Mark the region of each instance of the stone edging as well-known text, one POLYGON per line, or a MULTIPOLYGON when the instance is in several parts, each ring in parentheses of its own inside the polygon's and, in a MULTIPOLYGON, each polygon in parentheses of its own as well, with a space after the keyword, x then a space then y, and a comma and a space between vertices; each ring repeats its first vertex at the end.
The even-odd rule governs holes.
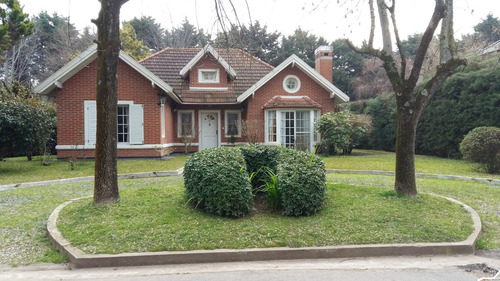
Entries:
POLYGON ((57 220, 62 209, 69 204, 82 198, 74 199, 66 202, 56 208, 49 217, 47 227, 50 239, 54 245, 68 256, 69 260, 74 266, 79 268, 102 267, 134 266, 147 265, 201 263, 275 260, 309 259, 390 256, 453 255, 473 254, 475 250, 475 242, 480 232, 482 227, 480 218, 476 211, 469 206, 457 200, 433 194, 461 205, 470 213, 473 221, 474 231, 465 241, 446 243, 385 244, 378 244, 319 247, 289 248, 264 248, 233 250, 229 249, 161 252, 127 253, 113 255, 109 254, 87 254, 72 246, 61 234, 57 228, 57 220))
MULTIPOLYGON (((92 175, 87 177, 82 177, 63 179, 45 181, 35 182, 31 182, 15 184, 4 185, 0 186, 0 191, 8 190, 17 188, 37 186, 43 186, 55 184, 62 184, 71 183, 86 182, 93 181, 94 177, 92 175)), ((178 176, 183 173, 183 167, 174 171, 159 171, 147 172, 124 174, 119 174, 117 179, 127 179, 150 178, 155 177, 178 176)))

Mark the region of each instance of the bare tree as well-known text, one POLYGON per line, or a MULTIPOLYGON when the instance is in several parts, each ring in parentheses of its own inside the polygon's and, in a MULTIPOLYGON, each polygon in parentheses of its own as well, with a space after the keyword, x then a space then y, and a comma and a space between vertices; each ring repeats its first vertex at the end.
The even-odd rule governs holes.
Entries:
POLYGON ((120 46, 119 28, 120 22, 119 17, 121 6, 129 0, 100 0, 101 4, 101 9, 96 20, 91 21, 97 25, 97 52, 98 56, 97 89, 97 118, 96 137, 95 160, 94 201, 95 204, 104 205, 111 204, 117 201, 119 197, 117 173, 117 75, 120 46))
POLYGON ((349 46, 358 52, 376 57, 382 60, 384 68, 396 95, 397 113, 396 160, 396 166, 395 191, 399 194, 410 196, 417 196, 417 191, 415 177, 415 171, 414 156, 416 128, 422 111, 447 78, 452 75, 457 67, 465 64, 465 61, 454 57, 455 51, 453 33, 453 0, 435 0, 435 7, 417 50, 411 71, 407 74, 407 61, 399 35, 396 19, 396 0, 388 0, 389 4, 384 0, 369 0, 371 15, 371 30, 368 44, 362 48, 358 48, 348 41, 349 46), (441 32, 439 37, 440 47, 440 61, 435 73, 431 78, 418 84, 429 47, 439 23, 441 23, 441 32), (382 50, 373 48, 373 39, 375 35, 375 4, 376 4, 380 21, 383 44, 382 50), (392 36, 394 36, 399 53, 399 60, 398 54, 393 52, 392 36), (394 33, 390 33, 391 28, 394 33))

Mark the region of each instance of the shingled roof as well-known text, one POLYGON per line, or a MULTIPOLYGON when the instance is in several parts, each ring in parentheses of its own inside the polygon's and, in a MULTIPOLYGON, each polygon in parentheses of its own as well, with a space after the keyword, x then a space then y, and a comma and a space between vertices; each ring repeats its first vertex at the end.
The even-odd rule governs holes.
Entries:
POLYGON ((175 94, 181 99, 182 103, 191 103, 196 104, 200 103, 225 104, 237 103, 237 97, 243 93, 271 71, 274 67, 247 53, 238 49, 216 49, 216 53, 233 68, 237 75, 234 80, 231 80, 227 91, 189 91, 189 81, 180 75, 181 70, 200 52, 201 48, 167 48, 152 55, 138 62, 145 67, 161 79, 166 83, 171 86, 175 94))
POLYGON ((310 98, 306 96, 275 96, 264 104, 263 109, 282 108, 317 108, 319 109, 323 107, 318 103, 314 101, 310 98))

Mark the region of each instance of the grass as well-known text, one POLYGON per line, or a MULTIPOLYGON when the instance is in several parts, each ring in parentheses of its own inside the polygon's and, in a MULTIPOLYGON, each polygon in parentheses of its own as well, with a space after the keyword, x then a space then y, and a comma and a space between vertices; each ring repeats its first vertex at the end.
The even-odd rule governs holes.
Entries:
POLYGON ((115 253, 150 251, 177 251, 226 248, 233 249, 273 247, 296 247, 383 243, 464 241, 472 231, 472 221, 464 208, 438 197, 427 195, 422 195, 416 198, 397 197, 391 189, 341 184, 329 184, 327 190, 328 197, 325 208, 318 214, 308 217, 283 217, 278 214, 257 212, 250 216, 240 219, 223 218, 206 214, 193 208, 186 203, 181 180, 150 179, 146 180, 122 181, 123 189, 120 202, 110 207, 94 206, 89 198, 70 205, 62 211, 58 227, 65 237, 74 245, 88 253, 115 253))
MULTIPOLYGON (((33 161, 27 161, 25 157, 7 158, 5 162, 0 161, 0 185, 29 182, 90 176, 94 176, 94 160, 79 160, 75 165, 75 170, 70 170, 69 162, 52 158, 50 162, 51 166, 41 166, 41 157, 38 156, 33 158, 33 161)), ((178 154, 169 160, 149 159, 118 159, 118 173, 122 174, 129 173, 159 171, 163 171, 176 170, 183 167, 187 156, 178 154)))
MULTIPOLYGON (((18 157, 16 158, 7 158, 5 163, 0 161, 0 185, 78 177, 89 176, 93 176, 94 170, 94 161, 90 160, 84 161, 78 161, 75 166, 75 170, 70 170, 68 161, 57 161, 53 157, 50 166, 42 166, 40 161, 41 157, 34 157, 34 161, 28 162, 25 157, 18 157)), ((327 169, 373 170, 384 171, 394 171, 395 163, 395 154, 391 152, 364 150, 355 149, 352 156, 337 156, 323 157, 327 169)), ((439 174, 500 179, 500 175, 493 175, 479 171, 476 165, 460 160, 417 155, 416 158, 416 169, 417 173, 439 174)), ((176 154, 172 159, 162 161, 155 159, 122 159, 118 160, 118 172, 122 174, 126 173, 160 171, 176 170, 183 167, 186 157, 185 155, 176 154)))
MULTIPOLYGON (((458 200, 470 206, 477 211, 482 221, 483 226, 481 234, 476 244, 476 248, 488 250, 495 249, 500 249, 500 185, 496 184, 467 181, 424 178, 417 179, 417 180, 417 187, 419 192, 433 193, 453 198, 458 200)), ((369 187, 392 188, 394 184, 394 177, 390 176, 356 175, 348 174, 328 174, 327 181, 333 183, 357 185, 369 187)))
POLYGON ((46 221, 51 212, 59 205, 68 200, 73 198, 91 195, 93 188, 92 183, 56 185, 41 187, 30 187, 4 191, 0 191, 0 264, 23 265, 39 262, 50 262, 59 263, 65 260, 66 257, 58 253, 48 240, 46 226, 46 221))
MULTIPOLYGON (((21 265, 39 262, 61 262, 65 257, 58 253, 49 242, 46 233, 46 218, 58 205, 72 198, 92 195, 93 187, 91 183, 79 183, 76 184, 53 185, 41 187, 28 187, 0 192, 0 264, 21 265)), ((488 183, 434 179, 417 179, 419 192, 430 192, 455 198, 473 207, 479 214, 483 223, 483 230, 476 246, 481 249, 500 249, 500 186, 488 183)), ((54 162, 48 167, 42 167, 38 161, 27 162, 25 158, 10 158, 5 162, 0 162, 0 184, 46 180, 51 179, 93 175, 93 166, 90 161, 83 164, 77 163, 75 171, 70 171, 68 163, 63 161, 54 162)), ((365 190, 376 190, 375 198, 390 201, 399 199, 390 195, 395 178, 388 176, 381 176, 346 174, 329 174, 326 179, 334 187, 329 189, 329 200, 337 201, 340 207, 365 190), (347 193, 356 189, 361 191, 353 194, 347 193)), ((394 166, 394 154, 386 152, 355 150, 357 156, 349 157, 325 157, 325 164, 329 169, 384 170, 392 171, 394 166)), ((120 181, 122 200, 121 204, 128 204, 128 194, 133 194, 134 189, 140 189, 144 192, 158 191, 158 199, 165 204, 163 210, 174 202, 174 197, 180 195, 172 190, 182 187, 182 179, 178 177, 142 180, 120 181), (146 186, 152 186, 149 191, 146 186)), ((423 172, 494 178, 500 177, 474 171, 474 166, 462 161, 421 156, 417 156, 417 172, 423 172)), ((182 166, 185 160, 185 156, 177 156, 173 159, 165 161, 153 160, 119 160, 119 173, 147 171, 174 170, 182 166)), ((199 212, 193 213, 202 220, 208 219, 217 227, 223 227, 232 221, 208 216, 199 212)), ((270 239, 280 234, 280 231, 266 233, 267 227, 261 226, 253 237, 270 239)), ((122 219, 121 233, 130 226, 128 221, 139 220, 143 214, 133 213, 122 219)), ((405 210, 391 209, 387 215, 383 213, 371 217, 381 220, 399 213, 410 213, 405 210)), ((249 232, 251 218, 242 219, 238 226, 238 231, 249 232)), ((340 232, 334 234, 335 239, 350 240, 350 235, 340 232)), ((178 200, 176 212, 186 212, 186 205, 178 200)), ((294 224, 306 219, 287 218, 286 222, 294 224)), ((200 237, 205 236, 205 230, 190 238, 195 242, 200 237)), ((151 222, 157 222, 165 216, 176 215, 160 211, 162 215, 151 222)), ((304 242, 299 239, 292 239, 291 245, 299 245, 304 242)), ((370 229, 364 231, 360 240, 369 237, 370 229)), ((169 241, 163 241, 155 248, 162 249, 169 241)), ((426 212, 425 208, 411 211, 416 214, 426 212)), ((349 207, 355 209, 365 206, 357 204, 349 207)), ((190 236, 185 232, 178 232, 179 236, 190 236)), ((281 245, 288 240, 283 239, 275 245, 281 245)), ((334 204, 333 213, 340 212, 334 204)), ((334 225, 342 219, 341 215, 338 221, 329 222, 334 225)), ((350 219, 348 211, 344 219, 350 219)), ((369 207, 366 213, 373 214, 369 207)), ((308 229, 300 231, 305 235, 308 229)), ((352 221, 362 220, 361 216, 352 221)), ((173 231, 180 229, 169 229, 173 231)))
MULTIPOLYGON (((352 156, 333 156, 323 157, 326 169, 368 170, 387 171, 395 171, 395 153, 391 152, 355 149, 352 156)), ((480 170, 477 165, 463 160, 442 158, 420 155, 416 155, 415 164, 417 173, 452 175, 487 178, 500 179, 500 174, 492 175, 480 170)))

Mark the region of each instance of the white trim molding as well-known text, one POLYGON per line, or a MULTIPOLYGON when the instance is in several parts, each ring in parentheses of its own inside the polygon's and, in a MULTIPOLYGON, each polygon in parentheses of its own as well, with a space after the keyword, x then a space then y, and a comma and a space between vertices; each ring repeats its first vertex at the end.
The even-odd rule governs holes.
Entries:
POLYGON ((181 77, 185 78, 189 73, 194 66, 203 58, 206 53, 210 53, 224 68, 231 78, 231 80, 235 78, 237 74, 235 70, 230 66, 228 62, 221 57, 213 47, 209 44, 207 44, 204 48, 202 48, 194 58, 189 61, 179 73, 181 77))
POLYGON ((189 90, 192 91, 198 91, 209 92, 207 91, 214 92, 219 92, 228 91, 228 87, 190 87, 189 90))
POLYGON ((349 97, 325 78, 312 68, 308 65, 304 61, 294 54, 293 54, 253 85, 244 92, 237 98, 237 102, 240 103, 244 101, 283 70, 290 65, 297 68, 302 71, 326 90, 330 93, 330 98, 334 98, 341 102, 345 102, 349 101, 349 97))
MULTIPOLYGON (((136 145, 122 144, 118 144, 117 149, 131 150, 144 149, 166 148, 171 147, 177 147, 184 146, 184 144, 182 143, 171 143, 167 144, 152 144, 136 145)), ((96 146, 82 145, 57 145, 55 150, 94 150, 96 146)), ((199 143, 193 143, 189 146, 199 146, 199 143)))

